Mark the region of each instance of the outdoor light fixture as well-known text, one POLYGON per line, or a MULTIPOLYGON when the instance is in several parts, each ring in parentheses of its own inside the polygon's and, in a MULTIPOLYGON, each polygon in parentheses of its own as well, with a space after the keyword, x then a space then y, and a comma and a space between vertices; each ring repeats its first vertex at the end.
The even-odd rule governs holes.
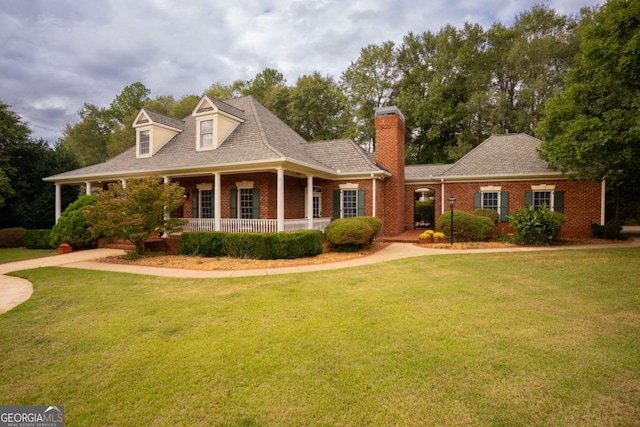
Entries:
POLYGON ((454 216, 453 216, 456 199, 452 194, 448 199, 449 205, 451 209, 451 223, 450 230, 451 239, 450 241, 452 246, 454 242, 454 216))

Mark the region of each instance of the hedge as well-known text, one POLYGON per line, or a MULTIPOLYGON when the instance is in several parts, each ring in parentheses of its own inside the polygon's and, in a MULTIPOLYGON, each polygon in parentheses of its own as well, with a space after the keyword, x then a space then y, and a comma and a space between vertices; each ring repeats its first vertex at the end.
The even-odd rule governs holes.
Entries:
POLYGON ((50 237, 52 230, 50 229, 37 229, 35 230, 27 230, 24 235, 23 239, 23 243, 26 248, 31 249, 51 249, 52 247, 50 243, 50 237))
POLYGON ((270 233, 235 233, 213 232, 194 232, 181 234, 180 253, 186 255, 200 255, 208 257, 228 256, 236 258, 267 259, 289 259, 313 256, 321 254, 323 250, 322 239, 322 232, 318 230, 301 230, 292 232, 270 233))
MULTIPOLYGON (((488 217, 480 215, 474 215, 464 211, 456 210, 453 215, 454 223, 454 240, 459 242, 466 241, 485 241, 490 239, 494 226, 493 221, 488 217)), ((451 212, 444 212, 439 218, 437 222, 437 228, 446 234, 450 234, 451 212)))
POLYGON ((12 228, 0 229, 0 248, 15 248, 23 246, 23 239, 26 229, 21 227, 12 228))

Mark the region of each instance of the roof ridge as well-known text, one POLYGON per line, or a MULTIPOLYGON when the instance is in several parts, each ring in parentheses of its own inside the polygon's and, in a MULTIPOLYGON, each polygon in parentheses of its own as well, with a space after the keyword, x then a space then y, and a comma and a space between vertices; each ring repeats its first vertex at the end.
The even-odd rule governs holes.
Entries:
POLYGON ((265 146, 284 159, 284 154, 272 146, 269 142, 262 122, 262 118, 258 114, 255 104, 257 101, 251 94, 246 97, 248 99, 250 107, 254 116, 256 121, 256 125, 258 128, 262 142, 265 146))

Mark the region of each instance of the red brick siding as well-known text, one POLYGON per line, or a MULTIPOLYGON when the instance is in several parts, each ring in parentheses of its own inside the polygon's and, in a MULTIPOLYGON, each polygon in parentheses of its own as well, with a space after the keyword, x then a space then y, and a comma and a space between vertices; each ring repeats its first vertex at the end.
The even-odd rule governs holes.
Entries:
MULTIPOLYGON (((447 199, 451 194, 457 198, 455 208, 468 212, 473 212, 473 202, 474 193, 480 191, 481 186, 498 186, 509 193, 509 215, 524 207, 524 193, 531 190, 532 185, 546 184, 555 185, 555 190, 564 192, 564 208, 565 224, 561 230, 561 238, 586 238, 591 237, 591 223, 600 223, 601 217, 601 184, 583 181, 555 180, 535 180, 533 181, 490 181, 467 183, 445 183, 445 209, 449 210, 447 199)), ((405 203, 406 222, 413 225, 413 193, 416 189, 427 187, 434 189, 436 193, 435 208, 435 214, 436 222, 441 214, 442 201, 441 186, 439 183, 431 185, 407 185, 405 196, 411 202, 405 203)), ((508 230, 508 225, 501 225, 508 230)))

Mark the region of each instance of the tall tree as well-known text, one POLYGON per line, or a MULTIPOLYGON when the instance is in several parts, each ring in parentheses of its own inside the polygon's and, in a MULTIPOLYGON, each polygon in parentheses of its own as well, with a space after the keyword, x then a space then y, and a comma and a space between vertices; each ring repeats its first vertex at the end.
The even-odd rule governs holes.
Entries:
POLYGON ((640 1, 610 0, 587 18, 589 22, 581 27, 581 52, 579 61, 569 74, 565 90, 547 101, 545 115, 536 128, 536 132, 544 141, 541 147, 541 155, 551 166, 587 179, 598 181, 605 178, 612 183, 619 183, 640 171, 640 1))
POLYGON ((361 50, 359 59, 352 63, 343 73, 341 77, 341 86, 348 100, 349 109, 354 116, 355 127, 351 134, 358 143, 371 150, 375 150, 374 112, 378 108, 395 104, 397 97, 397 87, 400 77, 397 61, 397 51, 393 42, 389 41, 379 45, 369 45, 361 50))
POLYGON ((103 162, 108 158, 107 151, 107 145, 112 132, 112 123, 110 120, 105 108, 101 108, 94 105, 85 103, 78 113, 81 120, 77 123, 73 125, 66 124, 61 141, 62 145, 75 153, 83 166, 86 166, 103 162))
POLYGON ((175 118, 181 120, 190 115, 197 104, 200 98, 199 96, 195 95, 183 95, 173 106, 169 112, 170 116, 175 118))
POLYGON ((11 185, 10 175, 15 174, 15 168, 12 164, 12 159, 9 153, 10 147, 16 144, 27 140, 31 132, 27 125, 23 123, 21 117, 16 113, 10 110, 8 105, 0 100, 0 209, 5 205, 8 198, 16 193, 11 185))
POLYGON ((290 92, 288 123, 291 127, 307 140, 326 140, 344 137, 349 127, 349 119, 346 109, 347 99, 332 78, 328 76, 324 77, 317 71, 310 75, 301 76, 290 92))

